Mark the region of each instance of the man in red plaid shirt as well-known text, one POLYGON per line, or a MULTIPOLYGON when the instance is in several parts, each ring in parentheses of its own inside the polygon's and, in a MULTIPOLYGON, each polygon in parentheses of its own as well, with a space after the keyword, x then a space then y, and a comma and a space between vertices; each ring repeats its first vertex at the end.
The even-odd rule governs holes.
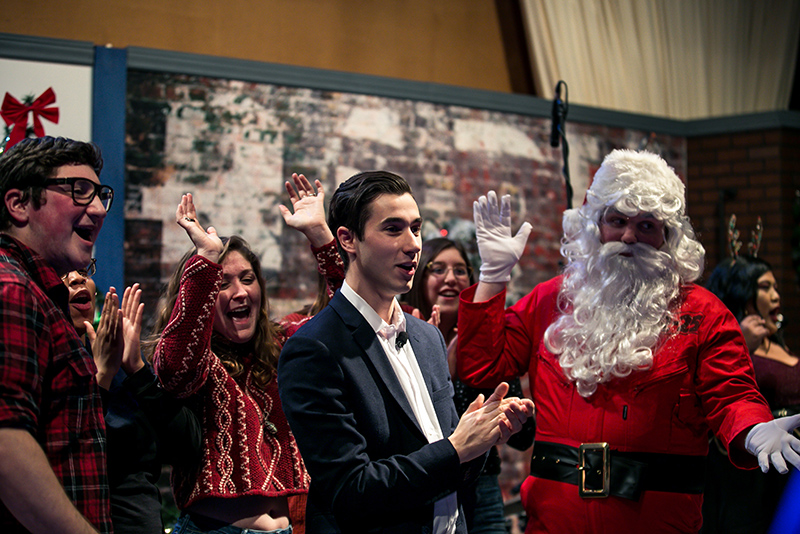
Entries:
POLYGON ((105 455, 105 430, 100 392, 95 376, 96 366, 71 324, 68 306, 68 292, 60 277, 90 265, 93 246, 113 198, 113 189, 98 182, 103 160, 96 146, 67 139, 48 137, 22 140, 0 156, 0 300, 0 504, 0 532, 112 533, 105 455))

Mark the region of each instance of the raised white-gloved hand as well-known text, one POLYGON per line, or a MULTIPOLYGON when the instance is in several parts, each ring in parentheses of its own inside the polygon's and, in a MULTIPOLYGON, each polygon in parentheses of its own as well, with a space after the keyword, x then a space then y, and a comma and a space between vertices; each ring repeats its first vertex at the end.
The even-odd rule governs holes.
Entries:
POLYGON ((528 222, 523 223, 516 235, 512 237, 511 233, 510 212, 510 195, 503 195, 499 207, 496 192, 490 190, 486 196, 481 196, 473 205, 473 211, 478 248, 481 258, 480 281, 487 282, 505 283, 510 281, 512 270, 521 256, 532 227, 528 222))
POLYGON ((800 441, 791 432, 800 425, 800 414, 792 416, 784 417, 755 425, 748 433, 745 442, 746 449, 758 458, 759 465, 764 473, 768 472, 770 461, 779 472, 785 474, 788 470, 786 460, 800 470, 800 441))

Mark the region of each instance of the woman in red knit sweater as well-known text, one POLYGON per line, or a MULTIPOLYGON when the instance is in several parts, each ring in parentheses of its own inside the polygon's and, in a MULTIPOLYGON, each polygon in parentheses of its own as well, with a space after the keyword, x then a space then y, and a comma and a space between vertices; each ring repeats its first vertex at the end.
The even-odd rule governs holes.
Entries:
MULTIPOLYGON (((177 208, 176 221, 187 232, 195 248, 182 259, 162 298, 156 333, 163 327, 153 358, 155 370, 163 387, 189 404, 201 418, 203 458, 196 470, 174 470, 172 483, 177 505, 183 512, 174 532, 235 533, 246 529, 251 533, 265 532, 283 534, 302 532, 305 498, 310 480, 281 407, 276 380, 277 362, 283 342, 293 332, 271 322, 259 260, 241 237, 220 238, 213 226, 205 230, 198 222, 192 195, 185 194, 177 208)), ((332 285, 338 286, 343 278, 343 267, 324 217, 324 193, 318 180, 318 194, 304 177, 294 175, 296 190, 287 182, 294 210, 281 209, 287 224, 305 233, 320 265, 332 285)))

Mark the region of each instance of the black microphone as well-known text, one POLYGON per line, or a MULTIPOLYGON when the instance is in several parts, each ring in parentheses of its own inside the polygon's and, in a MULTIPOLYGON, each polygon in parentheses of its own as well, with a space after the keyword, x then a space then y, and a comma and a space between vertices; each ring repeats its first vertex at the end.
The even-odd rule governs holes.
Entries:
POLYGON ((399 332, 396 336, 395 343, 396 350, 400 350, 405 344, 408 340, 408 336, 407 332, 403 331, 399 332))
POLYGON ((563 105, 561 98, 561 81, 555 86, 555 95, 552 107, 552 125, 550 139, 550 143, 551 147, 556 148, 559 146, 561 125, 561 109, 563 105))

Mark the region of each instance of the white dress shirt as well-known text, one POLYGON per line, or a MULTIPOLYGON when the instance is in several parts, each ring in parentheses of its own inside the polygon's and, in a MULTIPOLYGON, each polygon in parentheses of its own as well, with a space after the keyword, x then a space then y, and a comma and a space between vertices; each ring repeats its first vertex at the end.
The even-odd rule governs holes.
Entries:
MULTIPOLYGON (((344 281, 340 292, 359 312, 373 329, 400 383, 415 416, 429 443, 443 439, 444 437, 416 357, 410 343, 406 343, 398 350, 395 345, 397 334, 406 330, 405 317, 398 302, 394 299, 392 306, 391 325, 387 324, 368 303, 344 281)), ((455 533, 458 514, 457 495, 453 493, 436 502, 434 508, 434 534, 451 534, 455 533)))

